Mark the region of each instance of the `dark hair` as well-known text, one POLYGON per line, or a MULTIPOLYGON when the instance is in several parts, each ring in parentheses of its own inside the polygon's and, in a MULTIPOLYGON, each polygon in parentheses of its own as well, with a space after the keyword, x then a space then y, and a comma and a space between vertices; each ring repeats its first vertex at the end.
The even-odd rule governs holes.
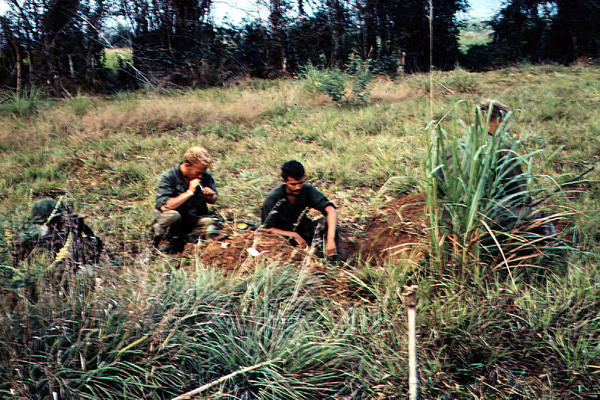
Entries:
POLYGON ((283 164, 281 168, 281 176, 284 181, 288 179, 288 177, 292 177, 294 179, 299 179, 305 176, 305 171, 303 165, 299 162, 295 160, 291 160, 283 164))

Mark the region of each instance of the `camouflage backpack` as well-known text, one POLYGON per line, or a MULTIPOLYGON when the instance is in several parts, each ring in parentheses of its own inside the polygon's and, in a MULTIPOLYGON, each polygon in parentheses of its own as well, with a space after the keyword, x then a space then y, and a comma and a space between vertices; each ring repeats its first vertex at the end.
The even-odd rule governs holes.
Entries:
POLYGON ((68 262, 79 265, 97 264, 103 247, 101 239, 96 236, 88 225, 84 223, 84 218, 73 213, 65 201, 58 201, 48 198, 36 201, 31 208, 31 216, 28 222, 24 225, 22 230, 13 240, 11 253, 14 261, 18 264, 28 258, 35 251, 48 251, 55 256, 62 249, 66 247, 69 258, 68 262))

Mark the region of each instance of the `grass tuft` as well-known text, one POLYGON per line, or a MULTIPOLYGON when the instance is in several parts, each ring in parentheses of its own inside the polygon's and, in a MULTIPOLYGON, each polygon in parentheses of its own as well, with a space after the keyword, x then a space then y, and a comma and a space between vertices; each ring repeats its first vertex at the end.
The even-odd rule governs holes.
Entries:
POLYGON ((15 119, 28 119, 37 115, 45 105, 44 99, 40 90, 35 88, 32 88, 22 93, 16 93, 8 95, 2 103, 2 111, 6 114, 15 119))

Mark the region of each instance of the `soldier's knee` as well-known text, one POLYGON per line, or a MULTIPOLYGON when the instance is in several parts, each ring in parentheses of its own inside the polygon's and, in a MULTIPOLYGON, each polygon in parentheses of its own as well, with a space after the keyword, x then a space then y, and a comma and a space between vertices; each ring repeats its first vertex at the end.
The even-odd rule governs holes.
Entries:
POLYGON ((155 235, 162 236, 166 236, 167 233, 180 225, 182 220, 181 215, 177 211, 173 210, 169 210, 161 213, 157 218, 155 223, 153 226, 155 235))
POLYGON ((169 210, 169 211, 162 212, 157 219, 157 222, 165 223, 169 225, 176 224, 181 222, 181 216, 178 211, 173 210, 169 210))

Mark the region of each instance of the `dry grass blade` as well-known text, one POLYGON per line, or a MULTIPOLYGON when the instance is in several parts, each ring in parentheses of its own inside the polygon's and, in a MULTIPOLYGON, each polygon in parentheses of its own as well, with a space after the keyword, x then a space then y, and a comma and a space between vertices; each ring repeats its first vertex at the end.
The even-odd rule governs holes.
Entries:
POLYGON ((249 372, 277 362, 282 361, 283 360, 270 360, 268 361, 262 362, 252 366, 242 368, 239 370, 215 380, 202 386, 198 388, 181 395, 173 398, 172 400, 182 400, 189 399, 196 395, 208 390, 213 387, 233 378, 238 375, 247 373, 249 372))

